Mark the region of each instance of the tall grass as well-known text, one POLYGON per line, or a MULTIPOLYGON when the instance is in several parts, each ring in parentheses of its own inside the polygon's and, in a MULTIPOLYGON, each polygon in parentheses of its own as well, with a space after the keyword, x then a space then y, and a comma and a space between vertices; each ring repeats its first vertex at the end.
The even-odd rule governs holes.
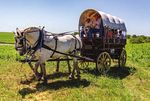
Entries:
POLYGON ((127 52, 128 56, 128 59, 132 61, 141 65, 142 66, 150 67, 150 43, 145 43, 141 44, 127 44, 126 48, 128 53, 127 52))
POLYGON ((11 32, 0 32, 0 43, 14 43, 14 34, 11 32))
POLYGON ((128 56, 127 64, 125 68, 122 69, 117 67, 111 67, 111 68, 107 75, 100 75, 95 69, 95 64, 91 62, 89 67, 83 68, 81 66, 81 80, 68 80, 68 71, 67 67, 66 62, 61 62, 60 67, 60 73, 55 73, 54 71, 56 66, 56 62, 46 62, 46 66, 48 78, 48 84, 44 86, 35 79, 31 70, 27 64, 24 64, 21 68, 21 63, 14 60, 19 57, 18 53, 15 51, 14 46, 0 46, 0 100, 5 101, 10 101, 14 100, 18 101, 23 100, 31 100, 40 101, 44 100, 53 101, 65 101, 63 100, 70 101, 111 101, 134 101, 132 100, 139 101, 150 101, 150 72, 149 74, 150 69, 148 69, 149 64, 150 54, 149 50, 150 48, 150 44, 148 43, 144 44, 137 45, 127 44, 126 48, 128 56))

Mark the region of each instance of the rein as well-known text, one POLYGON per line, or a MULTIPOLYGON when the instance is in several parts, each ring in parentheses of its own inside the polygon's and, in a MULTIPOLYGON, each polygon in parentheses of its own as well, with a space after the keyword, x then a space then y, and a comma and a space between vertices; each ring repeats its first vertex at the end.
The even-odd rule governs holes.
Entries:
POLYGON ((32 54, 33 54, 39 49, 41 49, 44 39, 43 29, 38 31, 40 32, 38 40, 36 41, 34 45, 31 49, 32 50, 33 50, 32 54))

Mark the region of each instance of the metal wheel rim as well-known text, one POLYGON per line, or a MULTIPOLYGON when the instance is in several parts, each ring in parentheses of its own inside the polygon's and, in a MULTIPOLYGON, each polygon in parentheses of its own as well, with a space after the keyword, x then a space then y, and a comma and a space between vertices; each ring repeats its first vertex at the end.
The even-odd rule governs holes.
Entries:
POLYGON ((106 52, 102 52, 104 53, 101 53, 97 59, 97 68, 100 73, 105 74, 109 71, 111 64, 111 59, 110 55, 106 52))
POLYGON ((127 58, 126 51, 124 50, 122 50, 119 60, 119 65, 120 67, 124 67, 126 63, 126 56, 127 58))

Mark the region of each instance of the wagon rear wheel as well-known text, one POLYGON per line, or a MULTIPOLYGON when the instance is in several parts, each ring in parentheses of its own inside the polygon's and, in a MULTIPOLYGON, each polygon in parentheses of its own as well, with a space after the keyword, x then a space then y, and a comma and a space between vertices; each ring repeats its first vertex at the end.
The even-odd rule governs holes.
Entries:
POLYGON ((126 55, 126 50, 123 49, 121 53, 118 61, 119 67, 124 67, 126 63, 127 53, 126 55))
POLYGON ((111 59, 110 55, 106 52, 102 52, 98 57, 96 63, 96 67, 99 72, 103 74, 105 74, 109 71, 111 64, 111 59))

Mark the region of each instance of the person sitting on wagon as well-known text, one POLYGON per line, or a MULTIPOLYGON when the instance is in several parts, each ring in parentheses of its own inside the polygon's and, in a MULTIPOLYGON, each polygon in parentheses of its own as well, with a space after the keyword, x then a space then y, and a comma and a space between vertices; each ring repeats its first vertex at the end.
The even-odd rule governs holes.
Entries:
POLYGON ((123 35, 121 30, 119 30, 119 38, 122 39, 123 39, 123 35))
POLYGON ((126 32, 124 31, 122 31, 123 40, 123 44, 127 43, 126 42, 126 32))
POLYGON ((83 38, 87 37, 87 35, 85 33, 83 25, 81 28, 81 32, 79 33, 81 33, 80 37, 83 38))
POLYGON ((103 25, 101 23, 101 19, 99 15, 96 15, 95 20, 94 20, 92 25, 93 27, 93 33, 94 33, 96 37, 98 37, 103 34, 104 29, 103 28, 101 25, 103 25))
POLYGON ((118 30, 116 29, 114 29, 113 37, 114 41, 115 44, 117 41, 118 34, 118 30))
POLYGON ((107 36, 109 44, 111 41, 112 43, 111 39, 112 41, 113 34, 113 30, 109 28, 108 29, 107 36))
POLYGON ((120 37, 122 37, 120 32, 122 31, 118 29, 117 32, 117 42, 120 43, 122 38, 120 37))
POLYGON ((93 18, 93 23, 92 24, 94 36, 99 36, 100 30, 99 32, 100 28, 100 23, 101 21, 99 17, 97 15, 94 20, 93 18))
POLYGON ((87 34, 88 38, 92 39, 92 32, 91 25, 92 27, 92 22, 90 18, 87 18, 85 22, 84 31, 86 36, 87 34))

